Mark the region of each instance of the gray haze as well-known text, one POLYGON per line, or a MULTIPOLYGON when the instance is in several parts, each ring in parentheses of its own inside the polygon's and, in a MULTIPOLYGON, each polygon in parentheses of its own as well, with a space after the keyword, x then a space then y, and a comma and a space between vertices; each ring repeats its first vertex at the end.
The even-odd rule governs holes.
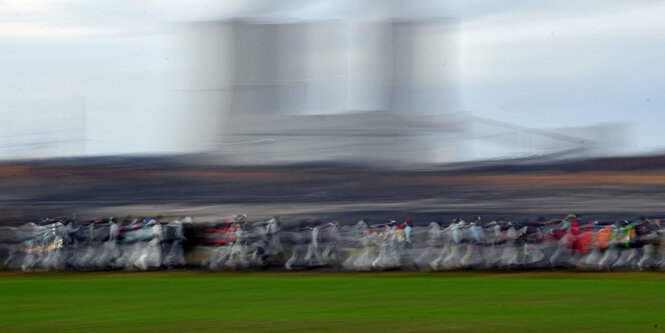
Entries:
MULTIPOLYGON (((210 29, 210 23, 248 16, 265 23, 330 22, 371 22, 395 18, 417 20, 446 20, 448 28, 438 31, 447 48, 443 53, 452 60, 445 74, 445 102, 423 101, 417 110, 491 119, 521 128, 551 129, 577 127, 575 134, 601 123, 626 123, 634 125, 605 128, 602 137, 629 141, 621 152, 638 153, 664 149, 659 132, 664 119, 662 93, 665 77, 661 62, 665 47, 665 4, 657 1, 569 1, 552 3, 547 1, 481 2, 468 3, 428 1, 411 4, 395 1, 249 1, 194 1, 185 3, 157 1, 98 2, 84 1, 0 1, 0 64, 3 74, 0 78, 0 158, 147 153, 174 153, 216 150, 238 142, 222 142, 231 100, 232 72, 226 33, 210 29)), ((320 55, 310 55, 309 70, 301 76, 272 77, 276 80, 316 80, 333 83, 345 79, 341 88, 332 90, 315 82, 306 98, 292 100, 283 107, 297 104, 304 114, 331 114, 384 108, 377 92, 366 94, 358 93, 382 79, 361 74, 356 68, 371 68, 373 60, 355 57, 374 39, 369 31, 357 35, 351 27, 346 36, 356 37, 338 55, 335 44, 315 39, 320 55), (326 56, 359 60, 357 65, 330 72, 326 56), (343 91, 339 96, 328 96, 327 91, 343 91)), ((546 151, 532 146, 508 144, 499 149, 482 139, 461 159, 524 155, 546 151)), ((467 136, 504 135, 476 121, 467 136)), ((424 65, 418 77, 425 78, 431 72, 424 65)))

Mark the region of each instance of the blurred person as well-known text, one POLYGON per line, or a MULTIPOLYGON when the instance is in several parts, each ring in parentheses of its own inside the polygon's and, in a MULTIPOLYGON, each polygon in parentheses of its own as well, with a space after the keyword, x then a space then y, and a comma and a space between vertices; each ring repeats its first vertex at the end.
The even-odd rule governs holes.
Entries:
POLYGON ((145 227, 144 228, 144 233, 143 248, 138 257, 134 263, 135 267, 141 270, 146 270, 160 267, 162 263, 161 256, 161 243, 163 236, 161 224, 154 219, 149 218, 145 227))
POLYGON ((252 265, 260 266, 261 267, 265 265, 268 258, 274 255, 282 255, 281 243, 279 239, 279 216, 276 216, 265 222, 259 222, 254 224, 255 228, 246 236, 248 240, 248 246, 253 250, 251 258, 252 265))
POLYGON ((390 222, 382 226, 377 234, 376 241, 379 248, 379 252, 376 258, 372 261, 371 268, 380 270, 392 268, 399 266, 399 259, 396 250, 398 239, 396 221, 392 220, 390 222))
POLYGON ((482 267, 484 263, 484 246, 486 241, 484 235, 484 233, 480 225, 481 221, 481 217, 477 217, 474 221, 469 224, 468 231, 469 237, 464 254, 460 260, 460 267, 465 268, 475 268, 482 267))
POLYGON ((607 241, 606 247, 604 252, 598 264, 598 269, 603 270, 609 270, 619 257, 620 253, 621 243, 625 241, 623 238, 625 236, 625 232, 622 231, 622 222, 615 222, 611 227, 609 237, 607 241))
POLYGON ((542 243, 544 239, 544 235, 538 222, 544 221, 544 218, 539 218, 538 220, 529 222, 525 233, 522 238, 524 251, 523 255, 524 257, 523 264, 529 266, 539 266, 545 257, 545 255, 542 249, 542 243))
POLYGON ((485 260, 484 267, 486 269, 490 269, 496 267, 500 258, 501 254, 501 245, 502 240, 501 239, 502 232, 501 230, 503 221, 502 217, 497 220, 493 220, 486 224, 483 228, 484 237, 487 244, 484 252, 484 256, 485 260))
POLYGON ((526 227, 518 229, 516 223, 513 221, 511 221, 506 224, 507 229, 503 232, 502 239, 503 243, 502 244, 503 250, 500 258, 498 262, 501 267, 505 268, 509 268, 517 266, 520 264, 520 251, 519 247, 518 242, 519 237, 526 231, 526 227))
POLYGON ((359 247, 357 250, 353 251, 351 255, 342 263, 342 268, 349 270, 368 270, 372 261, 371 257, 373 250, 373 241, 374 233, 365 220, 360 220, 353 226, 353 235, 358 238, 356 240, 359 247))
POLYGON ((620 229, 620 253, 617 259, 611 267, 612 269, 619 270, 631 269, 635 267, 637 263, 638 254, 638 250, 635 246, 635 242, 637 238, 635 227, 641 223, 641 221, 637 220, 632 222, 623 221, 623 225, 620 229))
POLYGON ((426 236, 425 243, 426 247, 424 251, 417 257, 415 262, 418 267, 425 268, 429 268, 429 264, 434 260, 440 251, 440 247, 442 242, 441 231, 441 226, 435 222, 431 222, 428 226, 426 232, 426 236))
POLYGON ((558 237, 560 236, 556 242, 556 248, 554 252, 549 258, 548 263, 550 267, 560 267, 567 266, 573 262, 573 247, 576 235, 575 232, 576 229, 572 228, 570 221, 564 220, 556 230, 554 234, 558 237))
POLYGON ((291 255, 284 265, 287 270, 291 270, 297 266, 301 265, 302 257, 306 251, 305 244, 307 244, 307 240, 305 236, 305 232, 309 229, 307 226, 306 222, 302 221, 298 224, 298 227, 296 231, 292 233, 293 240, 292 241, 293 245, 291 248, 291 255))
POLYGON ((165 237, 164 241, 165 247, 164 266, 170 269, 176 266, 184 266, 186 263, 182 246, 182 242, 186 240, 183 230, 183 223, 177 219, 168 223, 165 228, 165 237))
POLYGON ((323 230, 323 239, 325 247, 322 253, 322 257, 326 264, 335 263, 339 259, 339 255, 338 242, 342 239, 339 230, 339 222, 335 219, 326 225, 326 226, 323 230))
POLYGON ((411 234, 413 221, 410 217, 405 220, 403 232, 404 234, 406 244, 406 248, 410 249, 412 247, 411 238, 411 234))
POLYGON ((246 220, 246 215, 242 214, 236 221, 233 226, 233 233, 235 236, 235 241, 233 241, 229 250, 228 260, 226 262, 224 266, 231 269, 246 268, 249 266, 249 260, 247 252, 247 241, 244 229, 245 224, 246 220))
POLYGON ((585 225, 583 233, 586 234, 581 237, 582 246, 585 248, 586 253, 581 256, 577 263, 577 267, 584 269, 596 269, 602 254, 600 246, 599 237, 603 229, 598 225, 598 221, 594 221, 585 225))
POLYGON ((430 266, 435 270, 441 270, 458 269, 463 250, 462 247, 466 248, 464 243, 466 240, 465 235, 466 223, 463 219, 455 218, 452 222, 444 231, 444 235, 448 236, 448 241, 442 250, 439 257, 430 266))
POLYGON ((306 266, 319 266, 325 264, 325 262, 321 254, 319 246, 320 236, 320 221, 316 221, 312 224, 311 231, 311 236, 310 241, 304 258, 306 266))
POLYGON ((280 239, 279 233, 281 225, 281 217, 277 215, 268 221, 267 232, 268 246, 266 252, 266 256, 278 255, 283 256, 283 248, 280 239))

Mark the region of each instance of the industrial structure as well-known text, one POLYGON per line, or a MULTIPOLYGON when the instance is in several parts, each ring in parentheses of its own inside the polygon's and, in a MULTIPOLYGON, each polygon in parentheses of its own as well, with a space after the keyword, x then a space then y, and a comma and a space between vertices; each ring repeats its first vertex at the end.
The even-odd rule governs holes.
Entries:
POLYGON ((324 161, 333 160, 390 163, 416 162, 420 163, 443 162, 463 159, 465 123, 452 113, 458 108, 455 104, 456 60, 454 41, 448 32, 452 23, 447 20, 412 21, 396 20, 363 22, 341 21, 267 23, 249 19, 221 22, 208 28, 224 30, 232 52, 233 66, 231 102, 224 123, 222 153, 233 160, 249 163, 270 163, 324 161))
POLYGON ((264 20, 256 17, 189 24, 174 36, 176 53, 170 54, 173 65, 165 70, 157 92, 147 93, 131 91, 102 98, 85 96, 12 100, 0 100, 1 159, 62 157, 114 154, 157 154, 212 153, 221 163, 264 164, 340 161, 371 163, 417 164, 446 163, 497 158, 555 154, 573 157, 583 157, 622 154, 634 148, 635 142, 629 124, 613 124, 557 129, 533 129, 505 122, 473 116, 471 112, 462 112, 458 96, 459 83, 456 23, 450 19, 389 19, 370 21, 334 20, 314 21, 264 20), (109 119, 118 125, 109 128, 109 119))

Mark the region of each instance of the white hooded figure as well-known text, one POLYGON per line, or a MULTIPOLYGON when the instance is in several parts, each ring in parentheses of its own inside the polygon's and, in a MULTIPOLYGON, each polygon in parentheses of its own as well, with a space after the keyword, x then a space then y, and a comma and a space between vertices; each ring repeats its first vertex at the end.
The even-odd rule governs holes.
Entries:
POLYGON ((379 231, 375 231, 369 228, 365 233, 365 235, 362 239, 362 244, 364 245, 364 249, 361 253, 359 257, 355 259, 354 265, 357 270, 372 270, 372 264, 378 256, 378 247, 382 241, 383 232, 379 231))
POLYGON ((113 266, 113 262, 119 255, 119 251, 117 243, 118 232, 118 228, 117 224, 112 221, 110 221, 107 227, 108 233, 108 238, 103 241, 99 247, 98 253, 95 262, 95 267, 99 269, 105 269, 113 266))
POLYGON ((78 269, 83 270, 90 270, 94 268, 97 259, 100 252, 100 250, 94 242, 94 224, 91 223, 84 226, 79 227, 80 233, 85 235, 84 241, 78 243, 72 261, 72 265, 78 269))
MULTIPOLYGON (((658 241, 658 233, 657 229, 655 229, 650 231, 645 235, 641 239, 644 245, 642 247, 642 254, 639 259, 637 263, 637 267, 639 270, 643 270, 651 268, 655 266, 657 254, 657 247, 655 243, 658 241)), ((658 226, 659 222, 654 225, 658 226)))
POLYGON ((116 223, 111 221, 110 223, 109 230, 109 240, 112 241, 117 241, 118 236, 119 232, 119 228, 117 224, 116 223))
POLYGON ((19 238, 20 237, 16 228, 11 227, 7 229, 10 231, 2 230, 7 235, 12 235, 8 237, 16 242, 9 245, 9 250, 7 258, 4 260, 3 267, 11 269, 18 269, 16 262, 18 261, 17 258, 20 258, 22 251, 23 247, 21 242, 18 242, 19 238))
POLYGON ((354 239, 358 241, 359 248, 355 251, 342 263, 342 267, 347 270, 359 270, 366 269, 372 261, 369 261, 369 257, 371 250, 370 246, 371 242, 370 241, 371 233, 369 232, 369 228, 367 224, 364 220, 360 220, 353 228, 353 232, 355 236, 354 239))
POLYGON ((425 250, 416 258, 416 265, 422 268, 426 268, 428 264, 432 262, 440 251, 441 239, 441 228, 439 224, 435 222, 431 222, 427 229, 427 234, 425 242, 426 246, 425 250))
POLYGON ((600 248, 598 246, 597 242, 594 242, 591 251, 587 254, 582 257, 578 262, 577 267, 583 269, 598 269, 598 264, 602 257, 602 253, 600 248))
POLYGON ((609 270, 611 267, 615 262, 619 256, 619 251, 615 246, 617 245, 612 245, 614 246, 608 246, 603 253, 602 256, 598 262, 598 267, 597 265, 598 270, 609 270))
POLYGON ((443 229, 440 233, 443 246, 441 248, 438 255, 429 265, 432 270, 439 270, 444 269, 443 264, 444 260, 449 256, 455 246, 454 241, 453 233, 457 227, 457 220, 455 219, 449 226, 443 229))
POLYGON ((505 242, 503 245, 503 250, 501 256, 499 260, 499 265, 502 267, 512 267, 517 266, 520 262, 519 258, 521 250, 524 251, 521 247, 517 245, 517 241, 518 237, 526 231, 526 226, 518 230, 512 224, 505 232, 503 236, 505 242))
POLYGON ((182 243, 185 239, 183 231, 183 224, 178 219, 167 224, 166 228, 167 230, 167 238, 168 243, 166 245, 166 254, 164 257, 164 265, 169 268, 175 266, 184 266, 186 263, 183 250, 182 243))
POLYGON ((597 269, 598 263, 602 257, 600 245, 597 239, 600 229, 596 230, 592 230, 592 238, 593 240, 590 244, 590 248, 588 252, 584 254, 578 259, 576 263, 576 267, 582 269, 597 269))
POLYGON ((140 257, 143 251, 144 243, 141 239, 145 238, 146 232, 148 232, 146 226, 141 224, 138 220, 134 219, 130 224, 126 226, 126 230, 122 234, 123 238, 119 245, 120 255, 114 262, 115 267, 127 269, 135 269, 135 263, 140 257))
POLYGON ((501 249, 499 244, 496 244, 499 242, 501 235, 501 226, 497 222, 493 220, 486 225, 483 229, 483 232, 485 240, 485 244, 483 252, 484 262, 483 268, 488 269, 495 267, 499 258, 501 254, 501 249))
POLYGON ((292 238, 291 254, 289 258, 284 265, 285 269, 290 270, 294 268, 294 266, 298 266, 302 265, 302 258, 307 248, 306 244, 307 242, 305 233, 308 229, 301 224, 296 231, 289 233, 293 239, 292 238))
POLYGON ((113 261, 120 255, 120 251, 117 242, 118 241, 119 229, 117 223, 111 221, 109 229, 109 238, 105 245, 106 250, 111 254, 110 257, 111 260, 108 263, 109 266, 113 266, 113 261))
POLYGON ((143 247, 138 258, 134 263, 134 266, 139 269, 144 270, 161 267, 161 242, 163 237, 161 225, 154 220, 151 220, 148 225, 146 232, 148 232, 150 238, 147 242, 140 242, 143 247))
POLYGON ((530 266, 534 267, 538 265, 545 257, 545 255, 541 248, 540 244, 526 242, 523 246, 523 252, 524 264, 530 266))
POLYGON ((304 259, 307 266, 317 266, 322 265, 325 263, 321 255, 319 247, 319 239, 320 229, 317 223, 312 229, 311 236, 311 240, 309 243, 306 254, 304 259))
POLYGON ((283 253, 283 248, 281 242, 279 233, 280 229, 279 224, 279 217, 276 217, 269 220, 267 225, 267 229, 266 236, 268 241, 268 245, 266 249, 266 256, 270 256, 283 253))
POLYGON ((392 237, 391 233, 391 229, 389 226, 385 226, 383 230, 378 234, 377 241, 379 248, 379 252, 377 256, 372 263, 371 266, 372 269, 382 269, 386 268, 389 254, 389 249, 392 237))
POLYGON ((22 262, 21 268, 23 271, 28 272, 34 270, 36 264, 37 264, 39 257, 40 247, 36 243, 35 239, 28 239, 23 244, 24 250, 26 253, 23 259, 23 264, 22 262))
POLYGON ((61 222, 57 222, 53 224, 53 237, 52 243, 53 251, 51 252, 50 265, 50 269, 59 270, 65 270, 66 260, 65 238, 64 235, 64 226, 61 222))
POLYGON ((412 232, 412 228, 411 223, 412 225, 412 221, 411 219, 407 219, 405 223, 403 231, 402 230, 405 243, 405 247, 409 249, 412 247, 412 240, 411 236, 412 232))
POLYGON ((236 237, 236 239, 231 246, 228 253, 228 259, 225 264, 226 268, 233 269, 238 269, 245 268, 249 267, 249 258, 247 254, 247 247, 243 228, 242 224, 236 224, 233 232, 236 237))
POLYGON ((396 227, 388 225, 384 227, 383 231, 378 239, 379 243, 379 253, 378 255, 371 265, 372 269, 389 269, 398 267, 400 264, 400 259, 397 252, 398 240, 398 235, 396 227))
POLYGON ((638 263, 640 258, 639 251, 641 249, 635 248, 624 248, 615 262, 612 266, 612 269, 625 270, 630 270, 638 268, 638 263))
POLYGON ((326 234, 327 234, 325 248, 322 253, 322 256, 326 263, 336 262, 339 258, 339 251, 337 247, 339 242, 341 238, 339 230, 339 225, 337 221, 333 221, 328 224, 325 230, 326 234))
POLYGON ((657 247, 655 251, 655 255, 654 262, 653 266, 658 269, 665 270, 665 231, 661 226, 657 232, 656 241, 657 247))
POLYGON ((229 258, 231 250, 232 244, 227 244, 216 247, 213 252, 204 265, 206 265, 211 270, 219 270, 224 269, 225 265, 229 258))
POLYGON ((468 230, 470 240, 466 247, 466 251, 460 261, 460 267, 473 268, 477 268, 483 266, 484 262, 484 249, 485 239, 483 231, 481 227, 474 222, 472 222, 468 230))
POLYGON ((466 247, 461 244, 465 238, 464 236, 466 227, 465 221, 461 220, 459 222, 453 223, 449 226, 449 230, 451 237, 452 242, 449 243, 449 248, 446 254, 447 254, 440 262, 439 269, 458 269, 460 266, 460 260, 465 252, 466 247))
MULTIPOLYGON (((56 237, 54 229, 52 226, 48 226, 49 230, 40 235, 40 248, 41 248, 39 257, 38 266, 41 269, 46 271, 55 269, 54 264, 57 260, 58 253, 61 246, 56 247, 56 237)), ((60 245, 62 240, 60 237, 60 245)))
POLYGON ((548 261, 550 265, 554 267, 559 266, 569 266, 574 260, 574 254, 572 250, 572 245, 576 236, 572 232, 571 228, 567 228, 564 235, 559 240, 556 245, 555 251, 550 257, 548 261))

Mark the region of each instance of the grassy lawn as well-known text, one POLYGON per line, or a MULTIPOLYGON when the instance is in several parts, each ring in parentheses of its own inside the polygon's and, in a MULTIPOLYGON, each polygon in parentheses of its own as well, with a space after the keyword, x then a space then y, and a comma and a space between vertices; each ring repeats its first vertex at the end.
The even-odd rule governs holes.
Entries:
POLYGON ((259 331, 412 332, 456 331, 565 332, 575 331, 622 332, 657 332, 665 330, 665 273, 579 273, 557 272, 522 273, 371 273, 356 274, 159 272, 132 273, 113 272, 109 273, 46 273, 40 274, 0 273, 0 332, 37 331, 41 332, 168 331, 259 331))

